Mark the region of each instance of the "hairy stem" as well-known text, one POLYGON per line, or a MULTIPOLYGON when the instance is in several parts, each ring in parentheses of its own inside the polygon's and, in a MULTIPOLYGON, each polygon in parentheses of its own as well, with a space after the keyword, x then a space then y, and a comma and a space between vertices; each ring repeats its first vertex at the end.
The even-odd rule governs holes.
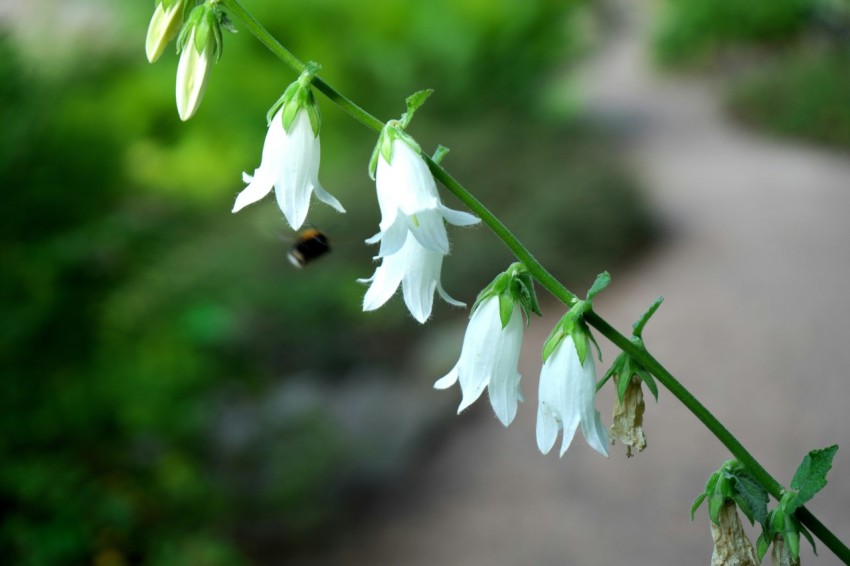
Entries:
MULTIPOLYGON (((644 348, 637 346, 596 313, 589 310, 584 319, 604 336, 648 370, 708 428, 730 452, 778 501, 783 488, 721 422, 701 403, 659 362, 644 348)), ((489 227, 527 268, 534 278, 551 294, 568 306, 572 306, 578 299, 545 268, 507 227, 484 205, 444 169, 427 156, 423 156, 435 178, 456 196, 489 227)), ((219 0, 233 18, 240 21, 263 45, 299 74, 307 67, 282 45, 236 0, 219 0)), ((344 96, 320 78, 316 76, 311 84, 340 108, 365 126, 377 132, 383 128, 384 123, 344 96)), ((850 549, 804 507, 797 510, 797 518, 838 557, 846 564, 850 565, 850 549)))

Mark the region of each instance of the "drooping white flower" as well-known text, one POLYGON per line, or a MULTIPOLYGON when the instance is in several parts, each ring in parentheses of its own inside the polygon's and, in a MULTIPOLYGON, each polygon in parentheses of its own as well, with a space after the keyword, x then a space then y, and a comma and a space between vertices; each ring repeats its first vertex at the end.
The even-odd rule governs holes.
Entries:
POLYGON ((145 46, 147 59, 152 63, 160 57, 166 46, 177 34, 182 23, 185 7, 185 0, 159 0, 157 4, 148 29, 145 46))
POLYGON ((464 307, 465 304, 454 299, 445 292, 440 282, 443 254, 426 248, 413 236, 407 235, 400 249, 393 254, 385 257, 371 278, 359 280, 371 284, 364 297, 363 310, 370 311, 379 308, 392 297, 401 284, 405 303, 413 318, 424 324, 430 316, 433 304, 433 296, 435 289, 445 301, 455 306, 464 307))
POLYGON ((582 364, 572 335, 568 335, 562 337, 544 362, 541 372, 539 386, 539 401, 536 432, 538 448, 545 454, 551 450, 557 438, 559 431, 563 430, 563 436, 560 455, 564 454, 570 445, 577 427, 581 424, 582 433, 588 445, 601 454, 608 456, 608 436, 595 405, 596 385, 595 365, 591 354, 587 350, 582 364))
POLYGON ((296 230, 302 226, 307 216, 311 195, 315 192, 317 198, 342 213, 346 212, 340 202, 323 188, 318 180, 320 157, 320 141, 318 133, 314 131, 307 107, 298 108, 294 118, 288 129, 284 127, 283 119, 284 109, 283 105, 271 119, 263 148, 261 163, 252 176, 243 172, 243 181, 249 184, 237 196, 232 212, 236 212, 266 196, 274 188, 278 205, 292 228, 296 230))
POLYGON ((462 400, 458 409, 458 414, 478 399, 487 387, 491 404, 499 420, 507 427, 516 415, 518 402, 522 399, 519 385, 521 377, 517 369, 523 333, 523 324, 520 303, 514 302, 509 321, 503 328, 499 295, 490 295, 479 303, 473 312, 465 334, 459 361, 449 373, 435 383, 434 387, 440 389, 449 388, 459 380, 462 393, 462 400))
POLYGON ((222 17, 213 4, 206 3, 193 9, 177 41, 181 52, 178 64, 176 86, 176 102, 180 119, 186 121, 192 117, 199 107, 208 81, 213 62, 218 58, 221 51, 221 41, 220 18, 222 17))
POLYGON ((418 148, 410 145, 411 140, 389 124, 379 143, 375 178, 379 205, 382 216, 379 233, 367 240, 367 244, 380 242, 379 258, 396 253, 404 244, 408 232, 414 236, 423 247, 446 255, 450 251, 444 220, 459 227, 475 224, 481 220, 469 213, 454 210, 444 206, 439 197, 434 179, 418 148))
POLYGON ((440 274, 443 258, 450 251, 445 225, 446 220, 455 225, 471 225, 480 221, 475 215, 446 208, 440 200, 434 179, 415 141, 403 130, 415 109, 410 103, 415 96, 408 99, 408 112, 403 120, 389 121, 382 130, 370 164, 370 174, 375 178, 379 205, 382 215, 379 232, 365 241, 370 244, 381 243, 377 258, 383 262, 372 277, 364 281, 372 283, 364 298, 364 311, 373 310, 386 303, 401 282, 404 292, 405 302, 414 317, 422 324, 429 318, 433 302, 432 291, 437 290, 443 299, 456 306, 466 306, 447 295, 440 284, 440 274))

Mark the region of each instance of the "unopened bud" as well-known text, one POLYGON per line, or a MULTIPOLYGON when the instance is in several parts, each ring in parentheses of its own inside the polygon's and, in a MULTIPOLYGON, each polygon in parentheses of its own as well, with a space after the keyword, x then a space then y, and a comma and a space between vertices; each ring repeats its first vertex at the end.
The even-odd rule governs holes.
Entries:
POLYGON ((161 0, 157 4, 148 29, 145 47, 148 60, 153 63, 160 57, 168 43, 176 36, 182 23, 185 6, 185 0, 161 0))

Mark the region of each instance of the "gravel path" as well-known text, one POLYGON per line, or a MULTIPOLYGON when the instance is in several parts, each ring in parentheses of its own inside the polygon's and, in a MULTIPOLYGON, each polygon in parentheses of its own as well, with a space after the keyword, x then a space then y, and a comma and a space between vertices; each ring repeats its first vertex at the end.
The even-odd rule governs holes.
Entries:
MULTIPOLYGON (((850 540, 850 304, 850 161, 847 156, 764 138, 730 123, 720 109, 718 93, 712 84, 656 76, 644 53, 646 25, 632 8, 628 24, 588 66, 584 78, 593 113, 629 127, 625 146, 671 236, 627 272, 613 272, 614 285, 596 300, 597 310, 622 330, 659 294, 667 299, 645 334, 650 349, 706 404, 781 481, 787 483, 806 450, 841 443, 826 492, 809 507, 840 536, 850 540)), ((610 459, 600 458, 578 438, 564 458, 539 455, 533 440, 539 353, 543 340, 560 313, 551 307, 549 317, 534 323, 526 339, 522 369, 526 400, 515 423, 505 430, 480 401, 478 409, 462 414, 447 440, 365 525, 349 533, 339 533, 343 544, 326 559, 327 564, 470 565, 682 565, 710 563, 711 541, 704 508, 692 524, 688 519, 689 506, 709 475, 729 454, 666 392, 646 409, 647 451, 627 461, 622 446, 613 447, 610 459)), ((824 547, 818 560, 804 544, 803 562, 824 565, 840 564, 824 547)), ((597 404, 610 424, 611 393, 604 393, 597 404)), ((611 348, 605 348, 606 362, 613 360, 611 348)))

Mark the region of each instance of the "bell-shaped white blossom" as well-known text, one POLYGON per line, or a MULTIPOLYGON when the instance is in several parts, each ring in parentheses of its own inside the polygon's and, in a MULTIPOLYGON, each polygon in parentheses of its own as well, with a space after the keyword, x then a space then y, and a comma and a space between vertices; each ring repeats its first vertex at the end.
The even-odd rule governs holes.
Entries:
POLYGON ((459 381, 462 392, 462 400, 458 409, 458 414, 478 399, 487 387, 491 404, 499 420, 507 427, 515 418, 518 403, 522 398, 519 385, 521 377, 517 369, 523 333, 523 319, 519 302, 514 303, 509 321, 503 329, 500 312, 499 295, 491 295, 480 302, 472 315, 465 334, 459 361, 449 373, 435 383, 434 388, 447 389, 459 381))
POLYGON ((457 225, 471 225, 480 221, 475 215, 446 208, 440 200, 434 179, 414 141, 401 131, 400 122, 391 122, 382 130, 370 170, 375 172, 378 199, 381 212, 380 232, 365 242, 372 244, 381 243, 377 259, 381 259, 382 263, 371 278, 362 281, 372 283, 364 298, 363 311, 373 310, 381 306, 393 295, 399 284, 402 284, 405 302, 414 318, 423 324, 430 316, 433 302, 433 291, 438 291, 443 299, 456 306, 466 306, 446 295, 440 282, 442 260, 450 249, 444 221, 457 225))
POLYGON ((405 304, 414 318, 421 323, 425 323, 430 316, 433 304, 433 296, 435 289, 445 301, 455 306, 464 307, 465 304, 452 298, 443 290, 440 280, 443 257, 442 253, 426 249, 414 236, 406 236, 401 248, 393 254, 385 257, 371 278, 359 281, 371 284, 364 297, 363 306, 364 311, 376 310, 388 301, 394 294, 400 285, 402 285, 405 304))
POLYGON ((185 5, 185 0, 160 0, 157 4, 148 29, 145 46, 147 59, 152 63, 160 57, 166 46, 177 34, 182 23, 185 5))
POLYGON ((591 353, 586 351, 584 363, 581 362, 573 337, 567 334, 554 348, 543 364, 539 385, 539 401, 536 432, 538 448, 545 454, 551 450, 557 438, 559 431, 563 430, 563 436, 560 455, 564 454, 570 445, 577 427, 581 424, 582 433, 588 445, 601 454, 608 456, 608 436, 595 405, 596 387, 595 365, 591 353))
POLYGON ((317 198, 342 213, 346 212, 340 202, 323 188, 318 180, 320 157, 320 147, 319 134, 315 133, 306 108, 299 108, 288 132, 283 126, 284 107, 281 107, 270 122, 262 153, 261 165, 255 171, 253 176, 243 172, 243 180, 249 185, 237 196, 232 212, 236 212, 266 196, 274 188, 278 205, 292 228, 297 230, 302 226, 307 216, 311 195, 315 192, 317 198))
POLYGON ((418 150, 413 148, 401 136, 391 140, 390 159, 382 151, 378 159, 376 173, 376 184, 378 200, 382 216, 379 233, 367 240, 367 244, 380 242, 379 258, 395 254, 405 242, 409 231, 424 248, 446 255, 450 251, 444 220, 454 225, 465 226, 477 223, 481 220, 472 214, 447 208, 441 202, 433 176, 418 150))

